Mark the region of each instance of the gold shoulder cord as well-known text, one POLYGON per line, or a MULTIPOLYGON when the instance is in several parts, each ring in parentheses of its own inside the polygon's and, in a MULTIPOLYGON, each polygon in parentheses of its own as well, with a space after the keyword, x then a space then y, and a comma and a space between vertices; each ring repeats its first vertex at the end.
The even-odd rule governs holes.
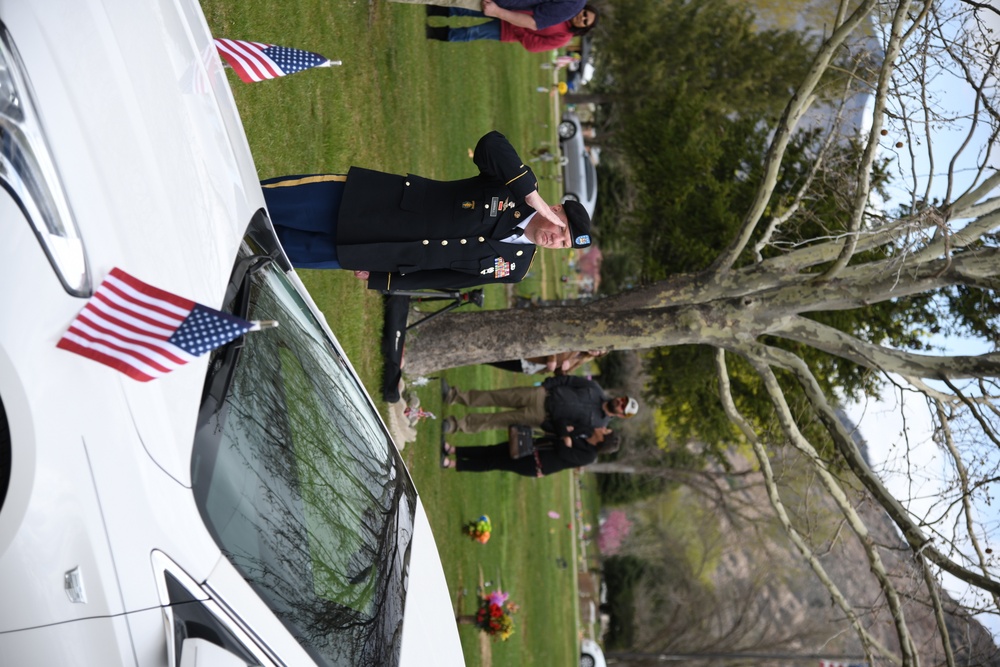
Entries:
POLYGON ((344 182, 348 179, 346 175, 337 174, 333 175, 319 175, 290 179, 262 185, 262 187, 267 188, 289 187, 307 184, 323 182, 344 182))
MULTIPOLYGON (((515 181, 529 173, 528 170, 527 170, 505 183, 505 185, 509 185, 515 181)), ((523 163, 521 166, 524 167, 523 163)))

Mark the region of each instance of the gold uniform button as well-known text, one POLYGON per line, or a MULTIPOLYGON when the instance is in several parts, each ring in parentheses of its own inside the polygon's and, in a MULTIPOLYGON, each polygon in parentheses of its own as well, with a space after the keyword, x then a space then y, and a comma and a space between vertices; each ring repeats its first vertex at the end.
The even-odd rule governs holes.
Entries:
POLYGON ((422 242, 423 245, 427 245, 429 244, 429 240, 424 239, 422 242))
POLYGON ((518 256, 518 257, 523 255, 523 251, 519 250, 518 252, 517 250, 516 256, 518 256))
POLYGON ((467 240, 465 239, 461 239, 460 242, 462 245, 467 244, 467 240))
POLYGON ((485 241, 484 237, 480 236, 479 238, 478 236, 478 240, 479 242, 483 242, 485 241))
POLYGON ((442 246, 446 246, 448 245, 448 241, 446 240, 442 240, 441 243, 442 246))
POLYGON ((406 181, 405 184, 406 186, 410 186, 410 182, 408 181, 406 181))

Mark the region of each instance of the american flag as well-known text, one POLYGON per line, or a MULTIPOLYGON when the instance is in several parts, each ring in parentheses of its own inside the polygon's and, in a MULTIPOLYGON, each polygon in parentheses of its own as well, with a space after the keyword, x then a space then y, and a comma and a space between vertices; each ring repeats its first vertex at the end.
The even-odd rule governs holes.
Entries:
POLYGON ((232 68, 242 81, 249 83, 278 77, 315 67, 329 66, 338 63, 313 52, 267 44, 219 38, 214 41, 220 55, 232 68))
POLYGON ((145 382, 161 376, 255 328, 255 324, 175 295, 147 284, 115 267, 101 284, 56 346, 76 353, 114 368, 139 381, 145 382))

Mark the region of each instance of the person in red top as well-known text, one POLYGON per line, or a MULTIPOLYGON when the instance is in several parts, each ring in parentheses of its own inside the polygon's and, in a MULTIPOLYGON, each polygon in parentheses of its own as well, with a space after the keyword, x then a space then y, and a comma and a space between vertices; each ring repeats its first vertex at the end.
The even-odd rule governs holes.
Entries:
MULTIPOLYGON (((452 42, 467 42, 481 40, 498 40, 504 42, 520 42, 529 52, 540 52, 554 50, 566 45, 573 37, 585 34, 591 30, 598 20, 597 10, 588 4, 581 11, 569 20, 541 29, 530 29, 505 20, 494 18, 473 26, 453 28, 427 26, 426 35, 428 39, 452 42)), ((427 16, 465 16, 490 18, 482 12, 456 7, 442 7, 427 5, 427 16)))

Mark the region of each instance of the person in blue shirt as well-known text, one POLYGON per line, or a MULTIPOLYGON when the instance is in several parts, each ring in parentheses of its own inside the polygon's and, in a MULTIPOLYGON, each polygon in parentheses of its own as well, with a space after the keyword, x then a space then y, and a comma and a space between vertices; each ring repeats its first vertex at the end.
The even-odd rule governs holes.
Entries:
POLYGON ((587 0, 500 0, 496 2, 492 0, 391 0, 395 2, 465 8, 482 12, 485 16, 498 19, 528 30, 541 30, 569 20, 581 13, 587 0))

